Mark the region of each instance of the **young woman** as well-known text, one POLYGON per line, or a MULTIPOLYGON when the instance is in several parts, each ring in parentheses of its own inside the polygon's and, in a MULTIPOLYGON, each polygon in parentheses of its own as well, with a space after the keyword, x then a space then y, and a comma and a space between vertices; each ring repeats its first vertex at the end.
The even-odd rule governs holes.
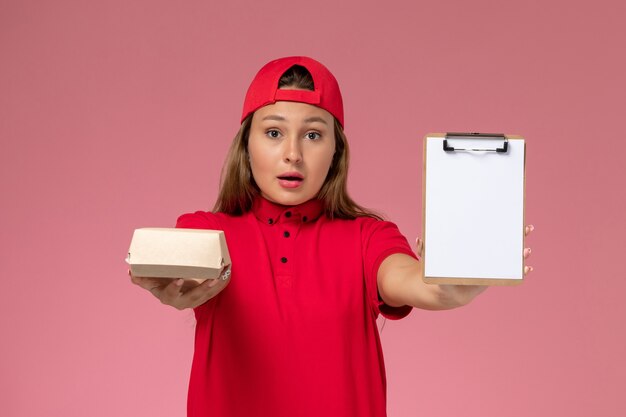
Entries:
MULTIPOLYGON (((289 57, 270 62, 259 71, 249 88, 245 99, 241 127, 233 142, 224 167, 219 197, 213 211, 181 215, 176 227, 224 230, 232 261, 230 278, 208 281, 184 293, 181 278, 166 285, 156 279, 132 277, 133 282, 149 291, 163 303, 180 309, 194 308, 197 321, 194 354, 189 388, 188 415, 192 417, 209 416, 386 416, 386 386, 384 364, 376 323, 379 314, 392 319, 404 318, 414 307, 433 310, 453 308, 467 304, 486 287, 428 285, 421 281, 419 259, 396 227, 356 204, 347 194, 348 145, 344 132, 342 96, 335 78, 321 63, 306 57, 289 57)), ((420 240, 416 252, 421 253, 420 240)))

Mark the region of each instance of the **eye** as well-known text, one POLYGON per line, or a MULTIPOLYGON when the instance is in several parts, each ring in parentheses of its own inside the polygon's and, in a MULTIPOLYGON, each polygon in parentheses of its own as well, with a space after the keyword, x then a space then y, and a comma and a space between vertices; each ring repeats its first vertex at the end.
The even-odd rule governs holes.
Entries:
POLYGON ((271 129, 266 132, 266 135, 271 138, 278 138, 280 137, 280 133, 278 130, 274 129, 271 129))
POLYGON ((317 140, 321 138, 321 135, 317 132, 309 132, 304 136, 308 139, 313 140, 317 140))

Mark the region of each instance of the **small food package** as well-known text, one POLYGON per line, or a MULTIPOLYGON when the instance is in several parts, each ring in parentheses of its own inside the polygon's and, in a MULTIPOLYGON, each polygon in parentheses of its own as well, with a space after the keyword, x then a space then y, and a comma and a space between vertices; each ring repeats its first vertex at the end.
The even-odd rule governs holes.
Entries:
POLYGON ((130 266, 130 270, 133 276, 142 277, 160 278, 169 280, 181 278, 186 279, 182 289, 185 291, 198 285, 208 279, 227 279, 230 274, 231 262, 223 231, 200 229, 166 228, 141 228, 135 230, 131 242, 126 261, 130 266))

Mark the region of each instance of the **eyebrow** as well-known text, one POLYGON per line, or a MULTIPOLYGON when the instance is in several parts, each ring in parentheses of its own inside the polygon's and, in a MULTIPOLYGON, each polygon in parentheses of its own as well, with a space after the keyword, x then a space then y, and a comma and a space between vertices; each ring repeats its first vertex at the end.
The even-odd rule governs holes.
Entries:
POLYGON ((286 120, 284 117, 276 115, 269 115, 265 117, 261 120, 271 120, 280 121, 284 121, 286 120))
MULTIPOLYGON (((323 118, 316 116, 304 119, 304 123, 310 123, 319 122, 328 125, 328 124, 323 118)), ((278 115, 267 115, 269 116, 265 116, 262 120, 263 120, 286 121, 286 118, 282 116, 278 115)))
POLYGON ((305 124, 306 123, 320 122, 326 125, 328 125, 328 124, 323 118, 315 116, 316 117, 311 117, 304 120, 305 124))

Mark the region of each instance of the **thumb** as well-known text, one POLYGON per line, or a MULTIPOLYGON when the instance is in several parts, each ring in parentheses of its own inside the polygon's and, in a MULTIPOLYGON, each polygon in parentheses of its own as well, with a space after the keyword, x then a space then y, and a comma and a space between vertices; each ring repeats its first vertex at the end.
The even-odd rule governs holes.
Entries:
POLYGON ((421 258, 423 255, 424 243, 422 239, 418 237, 417 239, 416 237, 416 254, 421 258))

